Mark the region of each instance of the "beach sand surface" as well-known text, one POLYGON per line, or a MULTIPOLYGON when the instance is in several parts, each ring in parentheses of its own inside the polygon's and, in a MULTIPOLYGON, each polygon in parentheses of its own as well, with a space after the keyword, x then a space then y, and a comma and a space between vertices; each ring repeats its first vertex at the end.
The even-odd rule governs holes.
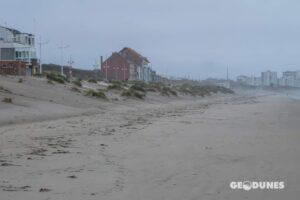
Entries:
MULTIPOLYGON (((134 101, 113 103, 109 102, 98 103, 94 100, 81 97, 67 101, 59 96, 50 103, 46 97, 34 99, 34 92, 26 94, 26 97, 20 97, 19 91, 14 97, 20 104, 28 101, 29 119, 20 121, 23 111, 17 110, 15 105, 0 105, 0 151, 0 199, 7 200, 63 200, 101 199, 114 200, 180 200, 219 199, 238 200, 242 199, 291 200, 298 200, 300 193, 300 101, 276 95, 219 95, 203 98, 180 98, 170 100, 153 96, 144 102, 134 101), (233 181, 285 181, 285 188, 281 190, 232 190, 229 183, 233 181), (56 103, 62 112, 44 113, 39 112, 43 107, 46 101, 49 108, 57 108, 56 103), (8 112, 11 121, 5 120, 8 112)), ((5 87, 14 90, 13 82, 7 81, 5 87)))

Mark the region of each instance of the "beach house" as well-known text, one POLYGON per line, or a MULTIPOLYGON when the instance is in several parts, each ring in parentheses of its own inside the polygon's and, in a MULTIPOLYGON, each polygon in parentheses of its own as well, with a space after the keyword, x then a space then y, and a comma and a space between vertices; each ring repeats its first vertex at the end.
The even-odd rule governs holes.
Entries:
POLYGON ((139 81, 150 82, 155 80, 156 72, 151 68, 151 64, 149 60, 131 48, 125 47, 121 51, 112 53, 110 57, 104 61, 101 62, 101 73, 104 78, 108 80, 117 80, 121 81, 128 80, 134 80, 139 81))
MULTIPOLYGON (((0 63, 1 73, 13 73, 19 70, 12 70, 20 67, 21 66, 25 67, 24 72, 25 70, 25 75, 31 75, 37 73, 37 59, 35 45, 35 37, 33 34, 25 33, 19 31, 11 28, 0 26, 0 63)), ((17 75, 23 75, 21 74, 14 74, 17 75)))

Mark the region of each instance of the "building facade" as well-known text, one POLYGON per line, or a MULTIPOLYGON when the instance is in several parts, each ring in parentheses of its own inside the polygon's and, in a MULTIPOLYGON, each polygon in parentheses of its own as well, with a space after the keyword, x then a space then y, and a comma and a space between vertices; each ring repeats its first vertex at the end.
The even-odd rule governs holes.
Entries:
POLYGON ((300 71, 285 71, 287 72, 283 72, 283 75, 281 79, 280 80, 280 86, 291 87, 300 87, 300 71))
POLYGON ((27 75, 36 73, 37 68, 36 67, 37 62, 37 58, 35 46, 35 38, 33 34, 25 33, 23 33, 17 30, 5 27, 0 26, 0 61, 18 61, 23 62, 26 64, 27 68, 27 72, 26 73, 27 75))
POLYGON ((267 72, 262 72, 261 74, 261 78, 262 86, 266 86, 267 87, 272 86, 270 87, 275 86, 279 85, 278 84, 277 72, 269 71, 265 71, 267 72))
POLYGON ((251 76, 251 77, 243 75, 241 75, 237 77, 237 82, 242 85, 253 86, 258 87, 262 85, 261 79, 262 81, 261 77, 259 77, 251 76))
POLYGON ((108 80, 116 80, 123 81, 132 80, 139 81, 150 82, 154 81, 156 73, 152 69, 150 63, 147 58, 141 55, 131 48, 125 47, 119 52, 115 52, 106 60, 101 62, 101 73, 104 78, 108 80))
POLYGON ((106 60, 101 64, 101 73, 104 78, 108 80, 113 80, 126 81, 131 79, 132 74, 133 66, 131 63, 127 62, 127 60, 123 58, 120 54, 115 52, 106 60))
POLYGON ((0 61, 0 74, 3 75, 12 75, 25 76, 27 72, 26 69, 26 63, 21 61, 0 61))

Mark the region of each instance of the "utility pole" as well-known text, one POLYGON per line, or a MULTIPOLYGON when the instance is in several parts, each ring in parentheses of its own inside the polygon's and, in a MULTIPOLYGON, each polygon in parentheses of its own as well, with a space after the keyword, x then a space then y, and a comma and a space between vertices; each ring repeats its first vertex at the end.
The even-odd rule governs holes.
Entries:
POLYGON ((67 48, 71 46, 67 45, 63 45, 63 42, 61 42, 61 46, 57 47, 61 50, 61 75, 63 76, 64 75, 63 70, 63 53, 64 49, 65 49, 67 48))
POLYGON ((71 55, 68 62, 70 68, 69 71, 70 81, 72 78, 72 65, 74 64, 74 60, 73 62, 71 55))
POLYGON ((227 65, 227 85, 226 83, 227 88, 230 88, 229 75, 229 67, 227 65))
MULTIPOLYGON (((104 63, 103 63, 99 65, 101 65, 101 72, 103 67, 104 70, 105 68, 105 80, 108 81, 108 72, 107 71, 108 67, 107 62, 107 58, 104 63)), ((99 62, 101 63, 101 61, 99 62)))
POLYGON ((227 83, 229 81, 229 77, 228 66, 227 67, 227 83))
POLYGON ((39 44, 40 56, 39 62, 40 66, 39 71, 40 69, 40 74, 44 73, 43 72, 42 65, 42 46, 48 44, 49 42, 50 41, 42 42, 42 38, 40 35, 40 40, 38 44, 39 44))

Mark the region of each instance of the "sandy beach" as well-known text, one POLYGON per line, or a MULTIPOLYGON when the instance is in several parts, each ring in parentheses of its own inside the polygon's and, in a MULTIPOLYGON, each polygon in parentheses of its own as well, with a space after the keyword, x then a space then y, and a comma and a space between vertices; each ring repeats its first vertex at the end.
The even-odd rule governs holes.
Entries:
POLYGON ((249 95, 215 95, 203 98, 189 97, 161 97, 153 95, 144 101, 132 100, 128 101, 102 102, 76 94, 64 86, 50 86, 45 82, 27 79, 24 84, 18 84, 13 78, 1 78, 0 85, 12 92, 0 91, 0 97, 10 95, 16 101, 11 105, 0 102, 0 200, 58 200, 62 199, 75 200, 89 199, 126 200, 192 200, 207 199, 212 200, 223 199, 234 200, 247 199, 294 200, 299 199, 300 189, 300 148, 299 143, 300 105, 299 101, 276 95, 258 93, 249 95), (230 181, 285 181, 285 188, 281 190, 234 190, 230 188, 230 181))

